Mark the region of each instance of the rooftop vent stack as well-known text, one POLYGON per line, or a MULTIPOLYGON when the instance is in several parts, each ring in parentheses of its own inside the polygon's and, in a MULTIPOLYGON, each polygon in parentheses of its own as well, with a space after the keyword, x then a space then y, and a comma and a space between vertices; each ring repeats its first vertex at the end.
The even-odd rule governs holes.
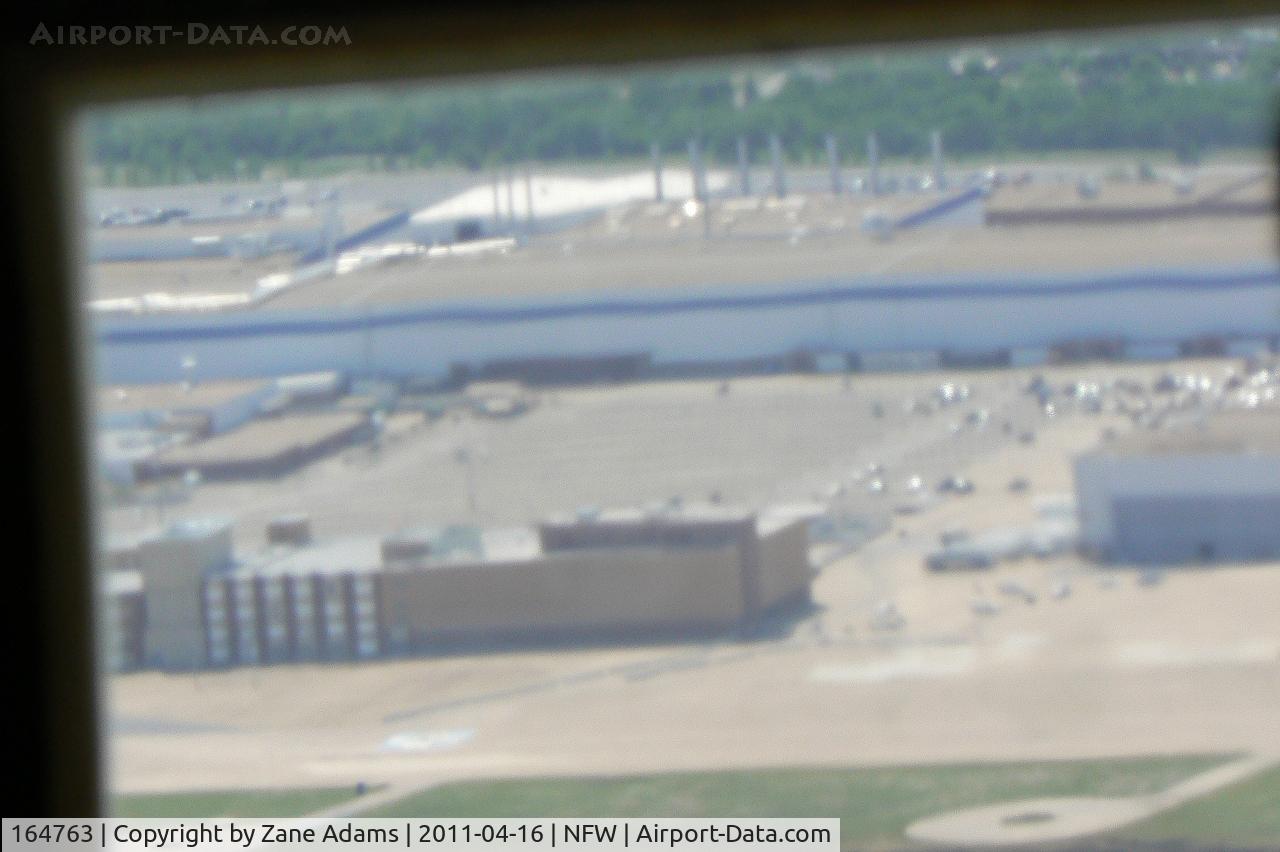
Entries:
POLYGON ((946 189, 946 183, 943 160, 942 136, 940 130, 933 130, 931 136, 931 143, 933 174, 935 188, 940 191, 946 189))
POLYGON ((655 202, 664 202, 663 177, 663 168, 662 153, 660 144, 656 141, 651 143, 650 150, 651 157, 654 175, 654 184, 655 202))
POLYGON ((303 515, 287 515, 273 519, 268 523, 266 531, 268 544, 273 545, 280 545, 303 546, 312 542, 312 534, 309 516, 303 515))
POLYGON ((830 167, 831 187, 833 195, 840 195, 843 189, 840 171, 839 154, 836 137, 832 134, 828 134, 825 139, 826 152, 830 167))
POLYGON ((774 190, 778 198, 784 198, 787 192, 785 175, 782 156, 782 148, 779 136, 775 134, 770 134, 770 148, 774 177, 774 190))
POLYGON ((410 535, 392 535, 383 539, 380 547, 382 565, 388 569, 408 569, 425 567, 432 554, 433 550, 430 540, 410 535))
POLYGON ((868 166, 867 189, 872 195, 878 195, 880 191, 879 164, 879 156, 878 141, 874 132, 867 135, 867 156, 868 166))
POLYGON ((737 153, 738 167, 740 176, 741 194, 743 197, 751 195, 751 184, 750 167, 748 155, 748 144, 745 136, 739 136, 737 139, 737 153))

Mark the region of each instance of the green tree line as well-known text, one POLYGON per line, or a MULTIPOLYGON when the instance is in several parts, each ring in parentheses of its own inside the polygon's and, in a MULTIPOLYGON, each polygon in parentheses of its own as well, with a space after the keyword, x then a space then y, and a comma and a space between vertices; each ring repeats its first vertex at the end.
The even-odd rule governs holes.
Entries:
POLYGON ((98 112, 87 122, 91 156, 109 182, 142 183, 258 176, 267 164, 297 171, 306 162, 351 156, 374 168, 454 166, 477 170, 501 162, 606 161, 647 156, 653 141, 679 153, 692 136, 701 139, 713 161, 733 161, 737 136, 747 135, 762 160, 766 134, 778 133, 792 162, 819 159, 826 134, 833 133, 852 162, 861 159, 867 133, 875 131, 884 155, 924 157, 933 128, 942 131, 949 155, 1119 149, 1169 150, 1190 161, 1211 147, 1262 147, 1273 143, 1280 75, 1280 47, 1274 41, 1252 44, 1224 66, 1221 54, 1197 48, 1204 38, 1183 45, 1127 40, 1089 49, 1055 46, 971 56, 922 52, 753 68, 722 65, 686 70, 566 75, 508 83, 358 89, 179 102, 98 112))

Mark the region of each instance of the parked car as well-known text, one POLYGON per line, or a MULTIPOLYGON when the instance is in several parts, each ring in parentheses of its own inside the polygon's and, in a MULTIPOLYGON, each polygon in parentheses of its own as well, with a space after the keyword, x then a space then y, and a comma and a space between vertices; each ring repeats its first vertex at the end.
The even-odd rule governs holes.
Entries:
POLYGON ((937 487, 938 493, 968 494, 972 493, 974 489, 973 483, 965 477, 956 475, 949 475, 942 480, 937 487))
POLYGON ((975 615, 984 616, 993 616, 1000 612, 1000 606, 994 602, 984 598, 974 598, 970 604, 970 608, 975 615))
POLYGON ((947 547, 929 554, 926 559, 926 567, 929 571, 936 572, 959 570, 979 570, 989 568, 992 564, 992 558, 985 552, 971 548, 957 547, 947 547))
POLYGON ((1036 596, 1018 582, 1010 580, 1001 583, 998 588, 1001 593, 1014 597, 1021 598, 1025 603, 1032 604, 1036 602, 1036 596))

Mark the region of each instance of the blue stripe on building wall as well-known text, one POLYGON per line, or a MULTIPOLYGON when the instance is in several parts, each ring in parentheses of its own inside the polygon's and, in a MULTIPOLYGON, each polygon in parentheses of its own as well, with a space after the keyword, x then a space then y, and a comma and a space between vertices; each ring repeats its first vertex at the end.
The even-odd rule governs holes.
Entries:
POLYGON ((899 302, 931 300, 1035 298, 1069 295, 1100 295, 1140 290, 1160 290, 1212 292, 1274 286, 1280 291, 1280 267, 1223 273, 1171 272, 1148 272, 1080 279, 1023 279, 1015 281, 965 281, 912 284, 907 282, 838 286, 811 283, 789 291, 701 293, 685 296, 581 297, 572 301, 551 299, 529 304, 472 304, 411 307, 356 316, 342 316, 301 319, 271 318, 266 312, 244 315, 244 321, 227 323, 235 315, 219 314, 216 324, 170 325, 171 319, 151 317, 126 321, 112 320, 96 334, 99 343, 154 342, 208 339, 247 338, 269 335, 320 335, 409 325, 513 323, 579 317, 657 316, 729 309, 755 310, 875 301, 899 302))

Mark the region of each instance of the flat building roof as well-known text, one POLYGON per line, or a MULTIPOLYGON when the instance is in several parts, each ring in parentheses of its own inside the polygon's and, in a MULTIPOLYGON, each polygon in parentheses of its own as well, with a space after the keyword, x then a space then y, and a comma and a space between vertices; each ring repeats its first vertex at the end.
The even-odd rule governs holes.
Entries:
POLYGON ((212 409, 262 388, 269 382, 262 379, 197 382, 192 384, 176 383, 100 386, 96 393, 97 410, 102 414, 162 410, 176 410, 183 411, 212 409))
POLYGON ((1280 409, 1260 409, 1255 411, 1239 411, 1222 413, 1208 420, 1177 423, 1162 429, 1140 429, 1121 435, 1099 448, 1098 453, 1119 456, 1171 455, 1178 454, 1242 454, 1249 453, 1280 454, 1280 409))
POLYGON ((1223 174, 1199 177, 1190 180, 1186 194, 1180 194, 1172 183, 1166 180, 1141 181, 1137 180, 1099 180, 1096 184, 1097 194, 1090 198, 1081 197, 1075 181, 1040 181, 1024 186, 1005 186, 994 192, 988 203, 988 211, 1018 211, 1030 209, 1083 210, 1102 208, 1128 209, 1177 208, 1190 204, 1209 202, 1267 201, 1275 199, 1275 173, 1258 172, 1244 176, 1223 174))
MULTIPOLYGON (((240 576, 291 576, 350 572, 361 573, 383 570, 382 547, 384 540, 395 536, 363 535, 324 540, 301 546, 277 545, 242 558, 235 573, 240 576)), ((503 527, 487 529, 426 528, 410 533, 395 534, 449 543, 461 533, 472 533, 478 548, 459 547, 429 554, 423 561, 424 567, 464 564, 477 567, 535 559, 543 555, 536 531, 529 527, 503 527)))
POLYGON ((166 467, 186 465, 196 469, 202 466, 270 459, 295 450, 305 449, 361 425, 367 419, 362 412, 337 411, 291 415, 254 420, 239 428, 195 443, 172 447, 156 455, 153 460, 166 467))
POLYGON ((616 293, 779 284, 787 282, 881 280, 909 285, 909 278, 1106 274, 1153 268, 1201 268, 1259 262, 1277 264, 1274 216, 1256 216, 1231 219, 1182 219, 1151 223, 1061 224, 1008 227, 926 227, 898 232, 884 241, 859 232, 858 222, 847 219, 838 232, 825 233, 815 226, 788 236, 787 231, 767 237, 728 233, 717 227, 705 240, 696 221, 659 237, 601 236, 570 231, 531 239, 523 248, 503 254, 415 260, 318 280, 282 292, 256 310, 418 303, 505 297, 571 296, 587 292, 616 293))

